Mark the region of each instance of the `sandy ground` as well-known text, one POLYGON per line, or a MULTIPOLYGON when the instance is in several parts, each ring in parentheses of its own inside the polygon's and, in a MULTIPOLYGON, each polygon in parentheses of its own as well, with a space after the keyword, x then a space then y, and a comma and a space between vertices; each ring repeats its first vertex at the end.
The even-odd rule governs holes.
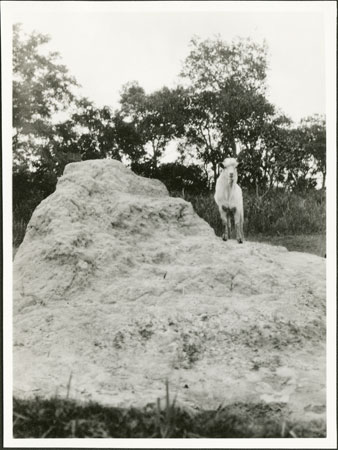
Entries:
POLYGON ((14 394, 19 397, 67 395, 82 401, 95 400, 107 405, 142 406, 164 396, 164 381, 169 380, 171 392, 177 395, 178 403, 194 410, 212 408, 237 402, 262 402, 286 404, 291 418, 325 421, 325 259, 314 255, 288 251, 282 247, 252 242, 221 241, 207 224, 194 213, 191 204, 181 199, 169 197, 164 186, 159 182, 138 177, 117 162, 99 160, 68 165, 55 193, 39 205, 28 226, 26 236, 14 259, 14 394))

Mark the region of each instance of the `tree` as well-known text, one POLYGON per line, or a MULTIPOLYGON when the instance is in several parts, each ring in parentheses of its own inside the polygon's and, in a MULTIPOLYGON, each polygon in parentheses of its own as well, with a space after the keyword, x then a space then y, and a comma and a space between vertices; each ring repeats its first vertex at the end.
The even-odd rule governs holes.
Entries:
POLYGON ((189 147, 194 149, 195 156, 206 165, 211 167, 215 181, 218 175, 219 164, 226 156, 237 156, 237 143, 241 143, 242 149, 248 152, 255 152, 257 145, 265 124, 273 112, 273 108, 261 94, 248 92, 240 86, 235 87, 229 82, 227 88, 217 93, 208 91, 199 93, 191 92, 187 108, 186 139, 186 143, 189 147))
POLYGON ((230 155, 237 156, 237 142, 241 142, 245 149, 253 150, 258 142, 264 124, 274 112, 274 108, 267 100, 265 96, 266 60, 266 47, 264 43, 261 47, 249 40, 240 39, 229 44, 217 39, 202 41, 194 38, 191 43, 192 49, 185 61, 181 76, 189 79, 189 91, 187 134, 187 144, 195 148, 197 157, 212 168, 215 181, 218 175, 218 165, 221 160, 230 155))
POLYGON ((63 173, 64 168, 67 163, 81 160, 96 159, 111 157, 120 160, 122 156, 117 146, 115 137, 116 133, 114 120, 114 116, 109 107, 98 108, 86 98, 81 98, 76 101, 76 109, 67 120, 51 125, 50 133, 40 148, 40 157, 37 161, 33 162, 33 167, 38 171, 48 173, 51 178, 56 182, 57 177, 63 173))
POLYGON ((240 183, 248 189, 255 189, 257 196, 265 196, 269 191, 275 187, 281 187, 287 190, 294 190, 302 191, 314 188, 317 183, 315 178, 316 170, 314 170, 313 159, 311 154, 308 150, 308 145, 309 139, 305 134, 302 128, 294 126, 291 120, 282 114, 278 114, 264 124, 261 135, 258 142, 253 151, 247 149, 239 154, 239 161, 241 165, 240 176, 240 183))
POLYGON ((14 171, 20 165, 21 169, 40 157, 39 152, 41 145, 50 134, 52 126, 52 118, 57 112, 67 109, 74 98, 73 89, 77 84, 75 79, 69 75, 67 68, 58 62, 59 54, 55 52, 45 54, 43 46, 49 42, 50 38, 45 35, 34 33, 24 39, 21 32, 20 24, 15 24, 13 28, 13 126, 14 130, 13 147, 14 171))
POLYGON ((218 92, 226 88, 227 83, 230 79, 237 85, 245 86, 252 91, 265 92, 265 85, 267 62, 267 46, 265 42, 260 46, 249 39, 238 38, 229 43, 222 41, 219 35, 214 39, 207 39, 203 41, 196 36, 190 41, 191 50, 184 63, 181 75, 189 80, 198 92, 207 91, 218 92))
POLYGON ((54 52, 46 52, 44 45, 49 42, 49 37, 34 32, 24 39, 19 25, 15 25, 13 43, 13 122, 14 132, 13 143, 14 177, 13 181, 14 191, 26 190, 23 192, 15 192, 15 198, 19 202, 30 195, 40 199, 54 191, 57 179, 61 175, 66 164, 70 162, 89 159, 111 157, 121 160, 123 155, 118 146, 117 136, 121 139, 120 121, 116 120, 113 113, 109 107, 97 108, 89 99, 76 97, 72 90, 78 85, 74 78, 70 76, 66 67, 59 63, 59 54, 54 52), (60 111, 66 113, 66 119, 59 115, 60 111))
POLYGON ((144 163, 146 163, 156 170, 160 159, 163 154, 168 143, 173 139, 181 136, 184 132, 184 109, 183 104, 185 100, 184 91, 181 87, 171 90, 166 87, 147 95, 143 88, 134 82, 126 84, 123 88, 120 101, 121 108, 117 115, 127 124, 129 123, 135 137, 138 136, 137 143, 143 145, 143 149, 148 149, 151 157, 147 157, 147 153, 143 154, 144 163))
POLYGON ((71 119, 77 132, 78 136, 76 144, 78 151, 82 160, 106 158, 112 158, 121 160, 122 155, 116 144, 116 133, 114 115, 111 109, 107 106, 100 108, 96 107, 94 103, 85 98, 77 101, 77 110, 72 114, 71 119))
POLYGON ((264 132, 264 142, 269 154, 274 158, 270 163, 270 170, 273 175, 272 180, 277 186, 280 182, 285 189, 303 191, 310 190, 316 187, 318 183, 318 173, 322 173, 324 186, 325 180, 325 121, 317 116, 313 118, 303 119, 299 126, 295 126, 291 121, 283 121, 282 117, 274 123, 270 130, 270 136, 264 132))
POLYGON ((305 151, 311 159, 313 159, 313 163, 311 174, 315 175, 319 173, 322 175, 322 188, 325 188, 326 176, 326 124, 325 117, 320 115, 314 115, 301 120, 300 125, 300 129, 303 134, 303 139, 305 151))
POLYGON ((126 121, 119 111, 117 111, 114 116, 115 140, 117 146, 123 156, 132 168, 146 157, 145 144, 143 137, 139 131, 136 123, 132 122, 126 121))
POLYGON ((239 177, 241 185, 245 186, 249 190, 255 190, 257 196, 264 195, 269 190, 280 183, 284 183, 286 175, 287 159, 288 153, 290 149, 290 143, 288 139, 288 133, 291 122, 289 118, 282 114, 277 114, 269 118, 261 125, 259 138, 256 137, 252 145, 246 144, 244 148, 240 153, 238 159, 241 168, 239 177))

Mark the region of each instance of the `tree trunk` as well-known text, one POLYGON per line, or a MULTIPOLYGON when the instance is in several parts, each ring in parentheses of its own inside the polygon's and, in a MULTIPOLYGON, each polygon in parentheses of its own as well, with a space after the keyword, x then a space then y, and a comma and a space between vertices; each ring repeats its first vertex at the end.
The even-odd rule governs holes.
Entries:
POLYGON ((210 178, 207 167, 206 163, 203 164, 203 169, 206 177, 207 179, 207 184, 208 190, 211 190, 212 188, 210 180, 210 178))
POLYGON ((152 169, 155 170, 157 169, 157 146, 156 148, 153 142, 152 145, 153 149, 152 164, 152 169))
POLYGON ((322 188, 323 190, 325 188, 326 176, 326 171, 323 171, 323 175, 322 188))
POLYGON ((155 154, 152 159, 152 164, 153 170, 156 170, 157 168, 157 158, 155 154))
POLYGON ((236 159, 237 155, 237 151, 235 139, 233 138, 231 142, 232 151, 233 157, 235 157, 236 159))
POLYGON ((259 194, 258 185, 257 179, 255 182, 256 188, 256 198, 259 198, 259 194))
POLYGON ((216 186, 217 176, 217 164, 213 164, 212 167, 212 168, 214 175, 214 180, 213 184, 214 188, 216 186))

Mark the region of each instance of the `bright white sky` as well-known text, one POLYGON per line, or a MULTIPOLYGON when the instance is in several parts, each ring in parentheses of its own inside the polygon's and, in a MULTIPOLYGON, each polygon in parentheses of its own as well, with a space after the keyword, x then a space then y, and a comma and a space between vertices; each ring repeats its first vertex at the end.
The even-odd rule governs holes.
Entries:
POLYGON ((142 2, 126 2, 117 10, 118 2, 41 2, 9 2, 6 6, 5 15, 12 23, 21 22, 25 31, 35 30, 51 36, 50 48, 59 51, 63 61, 82 86, 81 92, 99 106, 108 105, 117 107, 122 84, 136 79, 147 92, 166 86, 175 86, 182 64, 189 51, 189 42, 194 34, 206 38, 219 34, 225 40, 232 40, 235 36, 250 37, 260 43, 266 38, 270 51, 268 81, 270 100, 296 121, 305 116, 325 112, 325 66, 324 17, 322 12, 312 12, 315 2, 286 2, 282 11, 279 2, 264 2, 260 5, 255 2, 234 2, 202 3, 168 2, 170 11, 165 11, 158 2, 153 2, 150 6, 142 2))

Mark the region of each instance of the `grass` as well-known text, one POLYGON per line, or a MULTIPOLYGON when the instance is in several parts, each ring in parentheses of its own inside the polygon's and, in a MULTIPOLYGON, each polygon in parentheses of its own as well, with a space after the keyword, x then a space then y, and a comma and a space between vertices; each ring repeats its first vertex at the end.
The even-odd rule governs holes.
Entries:
MULTIPOLYGON (((244 192, 244 214, 245 218, 244 233, 247 240, 272 244, 286 247, 290 251, 297 251, 315 254, 322 257, 326 256, 326 201, 325 194, 321 191, 313 191, 303 195, 299 194, 273 191, 263 198, 257 198, 256 195, 244 192)), ((183 198, 191 203, 199 216, 209 223, 214 230, 217 236, 221 236, 223 232, 223 227, 217 206, 211 193, 196 195, 185 194, 183 198)), ((175 194, 175 196, 182 196, 179 192, 175 194)))
POLYGON ((261 242, 265 242, 274 245, 282 246, 286 247, 290 251, 295 251, 309 253, 324 257, 326 256, 326 234, 305 234, 301 235, 271 236, 267 236, 260 234, 262 235, 251 236, 247 236, 249 241, 261 242))
MULTIPOLYGON (((313 191, 303 194, 289 193, 277 191, 272 191, 264 197, 258 197, 254 194, 247 192, 243 192, 244 206, 244 230, 245 236, 255 236, 263 234, 270 237, 294 235, 317 234, 321 234, 325 233, 326 227, 326 202, 325 193, 321 191, 313 191)), ((223 232, 223 227, 219 212, 212 193, 196 195, 184 194, 184 199, 191 202, 197 214, 210 224, 215 231, 216 235, 221 236, 223 232)), ((183 196, 179 193, 174 193, 175 196, 183 196)))
POLYGON ((193 414, 175 405, 176 397, 172 403, 169 394, 169 385, 166 381, 166 393, 165 404, 162 409, 160 399, 155 403, 151 403, 143 408, 130 408, 106 407, 93 402, 85 403, 80 403, 73 400, 60 398, 42 399, 37 396, 33 399, 25 400, 14 398, 13 407, 13 438, 288 438, 311 437, 325 437, 326 433, 324 421, 312 421, 311 423, 295 422, 288 420, 289 412, 286 405, 281 403, 235 403, 224 407, 220 406, 217 410, 199 411, 193 414))
POLYGON ((24 238, 28 222, 22 219, 17 219, 14 215, 13 220, 13 237, 12 244, 14 249, 16 249, 20 245, 24 238))

